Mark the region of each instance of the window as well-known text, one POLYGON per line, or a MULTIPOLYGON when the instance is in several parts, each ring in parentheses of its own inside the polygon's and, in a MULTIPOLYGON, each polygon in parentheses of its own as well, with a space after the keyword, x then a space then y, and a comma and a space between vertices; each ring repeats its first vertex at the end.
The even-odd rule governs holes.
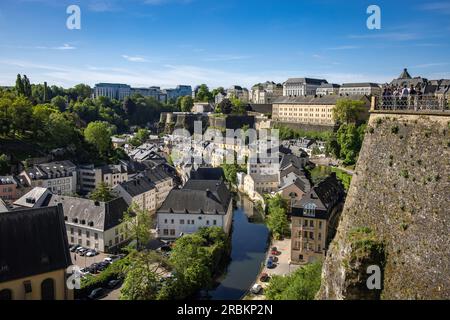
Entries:
POLYGON ((78 236, 81 236, 82 234, 82 230, 80 229, 78 229, 78 236))
POLYGON ((309 203, 305 205, 304 208, 303 212, 305 216, 314 217, 315 217, 315 213, 316 205, 313 203, 309 203))
POLYGON ((41 283, 41 300, 55 300, 55 295, 54 280, 50 278, 48 278, 41 283))
POLYGON ((86 231, 86 237, 89 238, 90 238, 90 232, 88 231, 86 231))
POLYGON ((209 225, 210 223, 209 219, 208 221, 207 219, 206 224, 209 225))
POLYGON ((70 233, 73 234, 74 234, 74 229, 72 228, 70 228, 70 233))
POLYGON ((175 236, 175 231, 176 230, 172 229, 171 228, 170 233, 171 236, 175 236))
POLYGON ((163 235, 165 236, 169 236, 167 235, 169 234, 168 229, 164 229, 163 231, 163 235))
POLYGON ((12 300, 12 291, 9 289, 4 289, 0 291, 0 301, 12 300))
POLYGON ((92 245, 90 244, 90 240, 86 240, 86 246, 90 247, 88 246, 92 245))
POLYGON ((314 221, 312 220, 310 220, 310 227, 314 227, 314 221))
POLYGON ((213 225, 217 225, 217 220, 213 220, 213 225))
POLYGON ((171 219, 171 224, 174 224, 174 219, 171 219))
POLYGON ((71 243, 74 243, 74 237, 69 238, 71 239, 71 243))
POLYGON ((98 240, 98 233, 94 233, 94 236, 95 240, 98 240))
POLYGON ((185 224, 185 220, 181 219, 180 222, 181 225, 185 224))

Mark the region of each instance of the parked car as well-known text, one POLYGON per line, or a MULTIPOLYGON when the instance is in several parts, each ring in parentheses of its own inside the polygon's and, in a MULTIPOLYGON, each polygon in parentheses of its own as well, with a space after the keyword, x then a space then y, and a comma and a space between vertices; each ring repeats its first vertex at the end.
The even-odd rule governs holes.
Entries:
POLYGON ((80 253, 82 251, 87 249, 81 246, 79 247, 75 250, 76 253, 80 253))
POLYGON ((76 252, 76 250, 82 246, 79 245, 75 245, 70 248, 70 252, 76 252))
POLYGON ((262 273, 264 274, 261 274, 260 279, 261 282, 268 282, 270 280, 270 276, 266 273, 262 273))
POLYGON ((108 286, 109 289, 113 289, 117 287, 121 284, 121 280, 117 279, 116 279, 109 281, 107 286, 108 286))
POLYGON ((278 260, 278 257, 274 256, 270 256, 269 259, 271 259, 274 263, 278 262, 279 258, 278 260))
POLYGON ((88 297, 88 299, 92 300, 96 300, 102 298, 106 296, 106 292, 105 291, 103 288, 97 288, 92 291, 88 297))
POLYGON ((279 255, 280 253, 277 248, 278 247, 272 247, 271 250, 271 254, 275 256, 279 255))
POLYGON ((81 256, 85 256, 89 251, 88 249, 83 249, 79 251, 79 255, 81 256))
POLYGON ((272 260, 269 259, 266 264, 266 267, 269 269, 271 269, 275 268, 276 265, 275 264, 272 260))
POLYGON ((113 261, 111 257, 108 257, 104 258, 103 262, 107 262, 107 263, 111 264, 113 261))
POLYGON ((99 253, 95 250, 88 250, 88 252, 86 254, 87 257, 93 257, 98 255, 99 253))
POLYGON ((254 284, 250 290, 251 293, 256 294, 256 295, 260 293, 262 289, 262 286, 258 284, 254 284))

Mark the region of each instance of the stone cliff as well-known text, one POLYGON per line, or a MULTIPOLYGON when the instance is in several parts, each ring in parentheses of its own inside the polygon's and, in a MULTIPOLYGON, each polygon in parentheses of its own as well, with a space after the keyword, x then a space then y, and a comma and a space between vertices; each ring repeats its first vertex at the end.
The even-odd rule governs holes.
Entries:
POLYGON ((318 299, 450 299, 450 116, 440 116, 381 114, 373 113, 370 118, 366 136, 335 239, 331 244, 324 263, 321 288, 317 296, 318 299), (369 290, 366 284, 368 278, 367 267, 375 265, 380 267, 382 278, 382 290, 369 290))

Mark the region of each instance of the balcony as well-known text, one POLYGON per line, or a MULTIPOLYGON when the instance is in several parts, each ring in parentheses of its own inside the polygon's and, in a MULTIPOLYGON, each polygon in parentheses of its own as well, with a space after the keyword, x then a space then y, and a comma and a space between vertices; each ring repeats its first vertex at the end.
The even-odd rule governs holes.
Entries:
POLYGON ((376 112, 378 111, 396 113, 436 113, 450 113, 450 100, 448 96, 424 95, 416 95, 403 97, 388 95, 389 96, 375 97, 372 98, 371 112, 376 112))

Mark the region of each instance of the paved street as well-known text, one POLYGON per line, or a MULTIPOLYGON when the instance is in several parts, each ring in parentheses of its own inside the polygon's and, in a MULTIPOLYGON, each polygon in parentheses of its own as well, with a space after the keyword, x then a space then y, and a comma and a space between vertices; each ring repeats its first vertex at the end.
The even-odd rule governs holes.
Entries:
MULTIPOLYGON (((281 254, 277 256, 278 260, 274 269, 269 269, 266 267, 263 268, 262 272, 258 275, 256 283, 260 284, 263 288, 263 289, 267 287, 268 283, 261 282, 259 279, 261 274, 266 273, 271 276, 276 275, 284 276, 290 274, 296 270, 301 266, 290 264, 291 239, 286 239, 282 240, 273 240, 273 242, 269 248, 269 251, 272 247, 276 247, 281 254)), ((265 300, 264 294, 259 295, 255 296, 250 294, 247 299, 256 300, 265 300)), ((267 257, 270 255, 268 251, 267 257)))

